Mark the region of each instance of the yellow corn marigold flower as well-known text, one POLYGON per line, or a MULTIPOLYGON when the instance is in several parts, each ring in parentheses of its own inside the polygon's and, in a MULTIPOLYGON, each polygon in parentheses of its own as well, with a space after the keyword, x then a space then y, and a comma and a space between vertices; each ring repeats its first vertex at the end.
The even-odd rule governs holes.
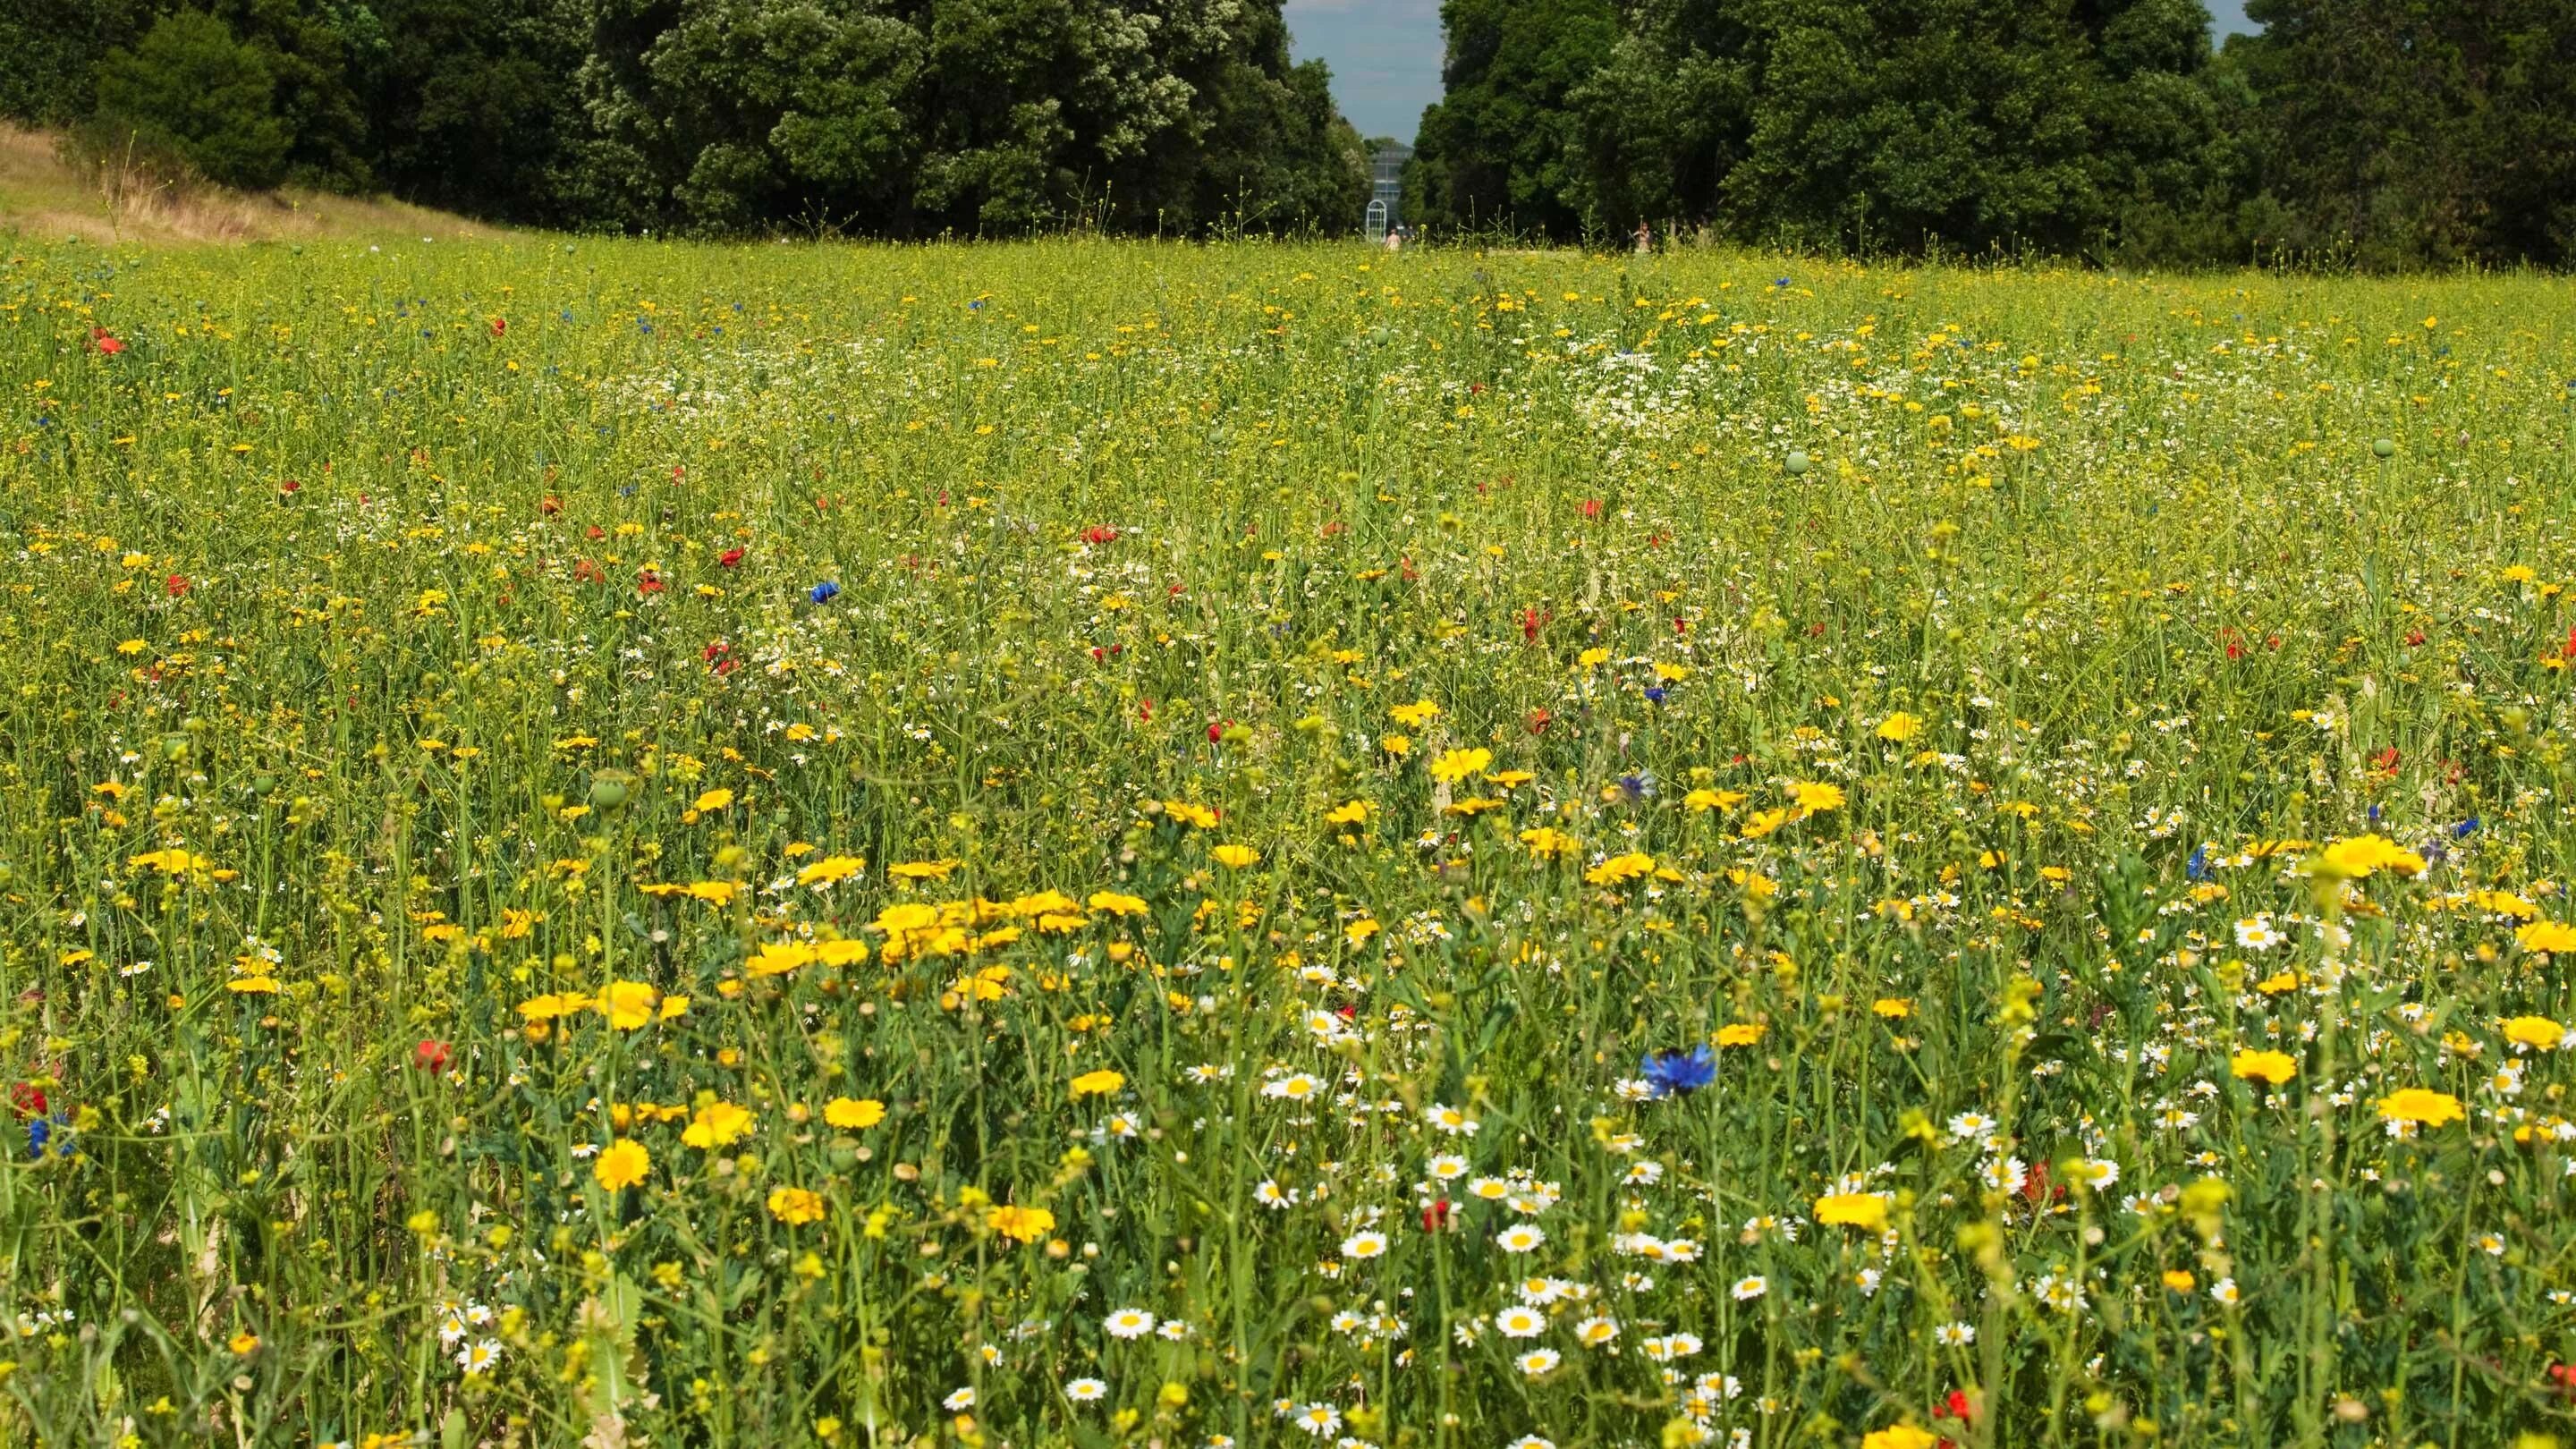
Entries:
POLYGON ((1383 930, 1382 924, 1373 919, 1362 917, 1346 924, 1343 933, 1347 942, 1355 949, 1360 947, 1383 930))
POLYGON ((2380 1100, 2376 1107, 2380 1116, 2389 1121, 2434 1126, 2465 1119, 2462 1103, 2452 1095, 2423 1088, 2402 1088, 2380 1100))
POLYGON ((1261 859, 1261 852, 1253 847, 1237 843, 1217 845, 1210 854, 1221 864, 1233 869, 1249 868, 1261 859))
POLYGON ((1940 1441, 1938 1436, 1911 1424, 1897 1424, 1864 1435, 1861 1449, 1934 1449, 1940 1441))
POLYGON ((943 880, 958 868, 960 861, 953 859, 940 859, 929 861, 903 862, 886 867, 886 874, 889 878, 908 881, 943 880))
POLYGON ((1608 858, 1586 872, 1584 878, 1588 884, 1613 887, 1654 873, 1656 863, 1651 855, 1639 851, 1608 858))
POLYGON ((2356 880, 2365 878, 2382 869, 2406 876, 2420 875, 2427 866, 2422 857, 2379 835, 2370 834, 2335 841, 2309 859, 2308 866, 2311 874, 2324 879, 2356 880))
POLYGON ((1579 842, 1573 837, 1550 827, 1541 826, 1520 832, 1518 838, 1533 855, 1544 859, 1559 858, 1573 854, 1579 847, 1579 842))
POLYGON ((1755 1045, 1763 1039, 1768 1027, 1762 1023, 1740 1023, 1731 1023, 1715 1032, 1714 1041, 1720 1047, 1739 1047, 1755 1045))
POLYGON ((613 1192, 641 1183, 650 1168, 650 1154, 643 1145, 630 1139, 620 1139, 601 1152, 593 1163, 594 1178, 600 1186, 613 1192))
POLYGON ((768 1194, 766 1205, 773 1217, 792 1227, 821 1220, 825 1212, 824 1202, 820 1195, 810 1190, 788 1186, 779 1186, 768 1194))
POLYGON ((2541 1050, 2554 1050, 2566 1036, 2566 1028, 2549 1018, 2533 1015, 2524 1015, 2506 1020, 2502 1025, 2503 1033, 2508 1041, 2521 1046, 2541 1050))
POLYGON ((1776 831, 1790 819, 1789 812, 1786 808, 1776 808, 1756 812, 1746 820, 1742 828, 1742 836, 1748 840, 1761 839, 1776 831))
POLYGON ((1875 734, 1878 739, 1900 744, 1911 742, 1921 733, 1922 721, 1918 716, 1903 712, 1889 714, 1876 728, 1875 734))
POLYGON ((2238 1079, 2262 1081, 2272 1085, 2281 1085, 2296 1075, 2297 1063, 2291 1055, 2278 1051, 2249 1049, 2236 1051, 2230 1059, 2231 1074, 2238 1079))
POLYGON ((1072 1095, 1076 1098, 1114 1093, 1126 1085, 1124 1075, 1116 1070, 1100 1069, 1077 1076, 1071 1083, 1072 1095))
POLYGON ((684 1144, 706 1151, 728 1146, 750 1133, 754 1125, 754 1115, 741 1106, 719 1100, 698 1108, 693 1120, 681 1135, 684 1144))
POLYGON ((886 1115, 885 1103, 875 1099, 853 1099, 845 1097, 835 1097, 824 1106, 823 1115, 827 1125, 847 1130, 860 1130, 879 1124, 886 1115))
POLYGON ((2193 1291, 2196 1285, 2196 1280, 2193 1274, 2184 1270, 2174 1269, 2163 1272, 2160 1276, 2161 1283, 2170 1291, 2187 1294, 2193 1291))
POLYGON ((1326 823, 1337 825, 1356 825, 1365 824, 1372 808, 1368 801, 1353 799, 1327 813, 1324 818, 1326 823))
POLYGON ((1898 998, 1879 998, 1872 1003, 1872 1010, 1875 1015, 1892 1020, 1910 1017, 1913 1013, 1913 1004, 1910 999, 1898 998))
POLYGON ((1135 896, 1105 891, 1100 891, 1088 896, 1087 906, 1092 910, 1120 916, 1139 915, 1144 914, 1148 908, 1145 901, 1135 896))
POLYGON ((865 860, 859 857, 846 855, 832 855, 801 868, 796 881, 801 885, 828 885, 858 874, 865 869, 865 860))
POLYGON ((1872 1231, 1884 1230, 1888 1219, 1889 1202, 1884 1195, 1873 1193, 1840 1193, 1821 1197, 1813 1205, 1814 1218, 1821 1224, 1852 1226, 1872 1231))
POLYGON ((1823 782, 1801 781, 1793 784, 1790 789, 1797 808, 1806 813, 1822 813, 1840 808, 1845 802, 1845 794, 1839 786, 1823 782))
POLYGON ((1484 748, 1447 750, 1429 766, 1433 779, 1446 783, 1456 783, 1488 769, 1492 761, 1491 751, 1484 748))
POLYGON ((1684 807, 1696 813, 1731 810, 1746 798, 1741 792, 1702 787, 1687 792, 1683 800, 1684 807))
POLYGON ((613 981, 596 1004, 614 1029, 624 1031, 638 1030, 652 1019, 661 995, 656 988, 647 983, 631 981, 613 981))
POLYGON ((1390 711, 1391 717, 1408 728, 1418 730, 1429 724, 1432 719, 1441 713, 1440 706, 1425 698, 1412 704, 1395 706, 1390 711))
POLYGON ((2552 920, 2536 920, 2517 928, 2515 934, 2516 943, 2527 952, 2563 953, 2576 951, 2576 926, 2552 920))
POLYGON ((1056 1218, 1049 1209, 1002 1205, 987 1209, 984 1221, 989 1230, 1022 1244, 1034 1243, 1056 1227, 1056 1218))
POLYGON ((1218 813, 1203 805, 1179 801, 1163 801, 1163 812, 1175 819, 1199 829, 1213 829, 1218 823, 1218 813))
POLYGON ((693 802, 691 809, 702 814, 722 810, 730 806, 734 800, 734 792, 726 788, 717 788, 702 792, 693 802))

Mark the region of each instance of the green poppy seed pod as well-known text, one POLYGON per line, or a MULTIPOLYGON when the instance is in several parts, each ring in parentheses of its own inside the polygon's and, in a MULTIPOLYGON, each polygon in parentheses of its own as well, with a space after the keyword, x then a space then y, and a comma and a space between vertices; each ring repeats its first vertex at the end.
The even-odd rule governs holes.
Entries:
POLYGON ((1785 464, 1787 472, 1793 476, 1800 476, 1807 472, 1810 466, 1810 459, 1804 451, 1793 451, 1787 457, 1785 464))
POLYGON ((2383 437, 2375 440, 2372 445, 2372 450, 2375 456, 2381 459, 2391 458, 2396 450, 2394 442, 2388 438, 2383 437))
POLYGON ((588 796, 590 805, 603 812, 615 812, 628 804, 634 791, 634 777, 621 770, 603 770, 594 776, 588 796))
POLYGON ((163 736, 160 743, 163 758, 170 762, 176 762, 185 758, 189 751, 192 742, 186 733, 174 732, 163 736))

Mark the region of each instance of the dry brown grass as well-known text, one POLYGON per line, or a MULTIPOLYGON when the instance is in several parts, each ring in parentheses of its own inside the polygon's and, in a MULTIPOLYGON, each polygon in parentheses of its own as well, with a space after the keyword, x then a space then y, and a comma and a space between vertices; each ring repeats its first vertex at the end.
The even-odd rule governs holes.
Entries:
POLYGON ((196 182, 172 181, 145 168, 112 161, 93 170, 68 163, 56 135, 0 124, 0 230, 42 240, 80 239, 97 243, 138 242, 163 245, 218 244, 347 236, 397 236, 458 240, 502 236, 505 230, 392 200, 354 198, 291 190, 256 195, 196 182))

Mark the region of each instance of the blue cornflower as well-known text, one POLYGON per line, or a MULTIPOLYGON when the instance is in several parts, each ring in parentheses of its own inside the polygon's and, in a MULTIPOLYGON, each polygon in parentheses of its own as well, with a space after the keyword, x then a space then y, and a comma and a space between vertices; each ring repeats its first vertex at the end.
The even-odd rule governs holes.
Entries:
POLYGON ((2208 847, 2205 842, 2197 846, 2186 862, 2186 876, 2188 880, 2197 881, 2208 879, 2210 873, 2208 862, 2208 847))
POLYGON ((1687 1093, 1711 1085, 1716 1075, 1716 1060, 1709 1046, 1700 1045, 1687 1052, 1667 1051, 1647 1054, 1641 1061, 1640 1073, 1648 1085, 1653 1096, 1658 1099, 1687 1093))
POLYGON ((76 1155, 72 1135, 64 1130, 70 1121, 64 1114, 56 1113, 49 1117, 41 1116, 29 1120, 28 1128, 31 1159, 41 1159, 49 1155, 66 1158, 76 1155))
POLYGON ((2451 833, 2454 839, 2464 839, 2477 830, 2480 825, 2480 817, 2473 815, 2451 827, 2451 833))
POLYGON ((1650 772, 1638 772, 1620 777, 1617 786, 1630 801, 1652 798, 1656 792, 1655 780, 1650 772))
POLYGON ((1667 690, 1661 685, 1649 686, 1644 691, 1644 698, 1651 704, 1660 704, 1664 702, 1667 696, 1667 690))
POLYGON ((2378 802, 2373 802, 2366 808, 2366 818, 2369 823, 2375 825, 2379 823, 2383 813, 2382 807, 2378 802))
POLYGON ((809 601, 817 606, 828 602, 839 594, 841 588, 836 582, 827 580, 814 585, 809 591, 809 601))

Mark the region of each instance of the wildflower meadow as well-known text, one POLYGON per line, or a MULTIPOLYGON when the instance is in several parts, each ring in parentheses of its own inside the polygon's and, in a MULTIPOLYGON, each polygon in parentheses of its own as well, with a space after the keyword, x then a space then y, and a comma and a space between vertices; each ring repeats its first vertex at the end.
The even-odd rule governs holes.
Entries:
POLYGON ((2551 1445, 2576 1434, 2571 808, 2576 296, 2537 274, 2403 281, 1872 267, 1689 250, 1668 256, 1073 240, 995 247, 698 246, 537 238, 200 250, 23 246, 0 265, 0 1082, 0 1442, 54 1445, 894 1445, 1546 1449, 1578 1446, 2551 1445))

